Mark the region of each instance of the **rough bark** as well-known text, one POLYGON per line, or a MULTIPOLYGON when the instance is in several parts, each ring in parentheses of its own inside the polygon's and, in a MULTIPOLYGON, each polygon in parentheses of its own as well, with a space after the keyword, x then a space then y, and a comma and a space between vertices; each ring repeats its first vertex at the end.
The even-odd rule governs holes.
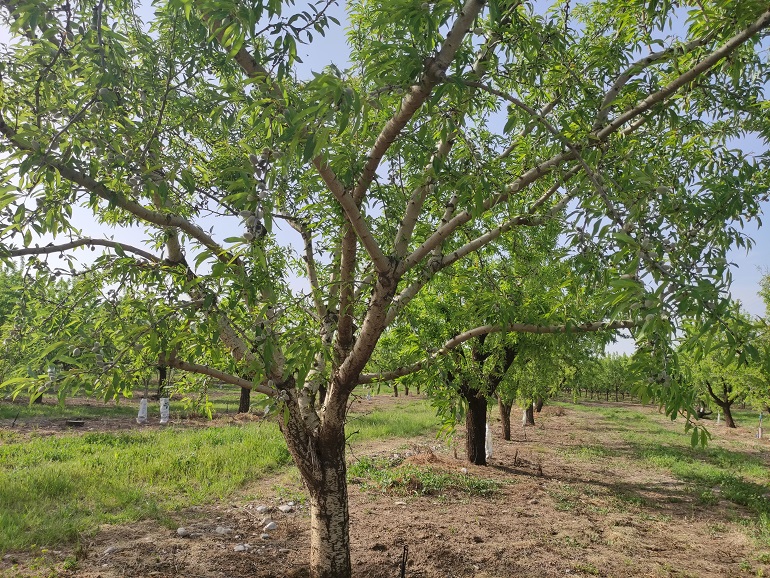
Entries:
POLYGON ((544 405, 544 399, 541 397, 537 397, 535 404, 535 410, 538 414, 539 413, 541 412, 544 405))
POLYGON ((343 439, 336 451, 333 447, 324 453, 316 485, 309 487, 311 523, 311 552, 310 556, 311 574, 314 578, 334 578, 350 576, 352 571, 350 558, 349 529, 349 518, 345 460, 343 439))
POLYGON ((250 409, 250 398, 251 390, 247 388, 241 388, 239 402, 238 413, 248 413, 250 409))
POLYGON ((468 461, 476 465, 487 465, 485 448, 486 434, 487 406, 486 397, 479 392, 468 388, 461 393, 468 403, 468 409, 466 413, 466 453, 468 461))
POLYGON ((503 439, 507 441, 511 441, 511 424, 510 417, 512 408, 512 404, 505 403, 502 398, 498 397, 498 403, 499 411, 503 428, 503 439))

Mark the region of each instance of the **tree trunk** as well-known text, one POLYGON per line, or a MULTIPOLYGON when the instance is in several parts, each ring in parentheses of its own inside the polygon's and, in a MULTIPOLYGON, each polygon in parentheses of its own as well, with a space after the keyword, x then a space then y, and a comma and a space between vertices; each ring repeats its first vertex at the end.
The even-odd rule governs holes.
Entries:
POLYGON ((158 366, 158 382, 157 397, 160 398, 166 397, 164 394, 166 386, 167 378, 167 367, 163 365, 158 366))
POLYGON ((724 414, 725 423, 726 427, 731 428, 737 428, 731 412, 731 404, 725 404, 721 406, 724 414))
POLYGON ((248 413, 250 409, 250 405, 251 389, 242 387, 240 391, 240 397, 239 402, 238 413, 248 413))
POLYGON ((317 485, 309 488, 310 498, 311 532, 311 552, 310 556, 311 576, 315 578, 329 578, 348 577, 352 575, 349 538, 349 515, 343 440, 338 456, 333 459, 326 458, 322 460, 322 464, 317 485))
POLYGON ((480 395, 478 397, 475 390, 471 390, 468 395, 464 395, 468 403, 468 409, 466 413, 466 453, 468 461, 476 465, 486 465, 486 418, 487 402, 485 397, 480 395))
POLYGON ((534 415, 534 411, 533 404, 529 403, 524 411, 524 426, 535 426, 534 415))
POLYGON ((498 403, 499 411, 503 427, 503 439, 507 441, 511 441, 511 424, 510 419, 512 404, 507 404, 501 399, 503 398, 498 398, 498 403))
POLYGON ((544 401, 542 397, 537 397, 535 404, 535 412, 540 413, 544 405, 544 401))
POLYGON ((393 386, 393 393, 394 397, 398 397, 399 393, 398 392, 398 385, 394 383, 393 386))
POLYGON ((420 395, 420 387, 418 383, 416 386, 416 394, 419 395, 420 395))
MULTIPOLYGON (((287 414, 279 413, 279 424, 286 440, 288 448, 308 490, 311 522, 310 551, 310 578, 350 578, 352 574, 349 533, 349 517, 346 472, 344 427, 347 397, 343 395, 326 395, 333 398, 327 401, 324 423, 312 432, 307 427, 297 408, 295 398, 290 400, 294 410, 287 414)), ((293 395, 293 383, 285 390, 293 395)))
POLYGON ((730 399, 731 388, 723 380, 722 387, 723 398, 715 393, 710 382, 706 381, 707 390, 714 401, 723 411, 725 419, 725 425, 729 428, 738 428, 734 421, 731 411, 731 407, 734 402, 735 401, 730 399))
POLYGON ((409 389, 408 384, 407 386, 405 382, 404 387, 404 394, 405 396, 409 396, 409 389))
POLYGON ((616 384, 614 392, 615 402, 617 402, 620 400, 618 399, 619 393, 619 388, 616 384))

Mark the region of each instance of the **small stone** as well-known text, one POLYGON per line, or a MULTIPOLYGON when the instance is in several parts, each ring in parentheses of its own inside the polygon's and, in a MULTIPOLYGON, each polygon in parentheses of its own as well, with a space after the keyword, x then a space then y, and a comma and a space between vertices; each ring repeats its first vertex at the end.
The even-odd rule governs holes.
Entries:
POLYGON ((287 554, 291 552, 291 550, 287 548, 280 548, 279 551, 279 553, 287 554))
POLYGON ((289 513, 293 511, 293 507, 291 505, 285 504, 287 505, 282 505, 278 506, 278 510, 282 512, 283 513, 289 513))
POLYGON ((214 531, 217 534, 221 535, 225 535, 230 533, 233 531, 232 528, 220 526, 217 526, 214 531))
POLYGON ((463 475, 464 473, 464 475, 468 473, 468 469, 464 467, 463 466, 460 470, 463 475))
POLYGON ((265 525, 263 529, 266 532, 271 531, 277 529, 278 525, 273 521, 271 521, 265 525))
POLYGON ((191 531, 187 528, 183 527, 179 527, 176 532, 179 537, 188 537, 191 535, 191 531))
POLYGON ((398 501, 394 503, 396 504, 394 505, 399 506, 405 506, 407 505, 406 502, 400 501, 398 501))
POLYGON ((270 509, 269 507, 262 505, 256 507, 256 512, 260 514, 262 514, 267 513, 270 509))
POLYGON ((249 551, 251 547, 250 546, 249 544, 239 544, 235 546, 234 547, 234 551, 237 552, 244 552, 249 551))
POLYGON ((296 505, 294 501, 291 501, 287 502, 287 505, 293 507, 296 505))
POLYGON ((117 546, 109 546, 103 553, 105 556, 113 554, 121 551, 122 549, 121 547, 117 546))
POLYGON ((262 533, 260 537, 262 538, 260 539, 266 540, 270 539, 270 535, 267 533, 262 533))

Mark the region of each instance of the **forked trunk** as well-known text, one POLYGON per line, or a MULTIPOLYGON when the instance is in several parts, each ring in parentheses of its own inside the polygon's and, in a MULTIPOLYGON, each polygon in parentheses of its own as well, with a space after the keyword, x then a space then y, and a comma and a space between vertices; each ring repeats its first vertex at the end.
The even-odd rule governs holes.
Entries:
POLYGON ((482 395, 476 396, 477 391, 471 390, 466 397, 468 404, 468 410, 466 413, 466 452, 468 461, 476 465, 487 465, 486 460, 486 417, 487 403, 486 398, 482 395))
POLYGON ((498 398, 498 403, 499 411, 503 428, 503 439, 507 441, 511 441, 511 426, 510 417, 512 408, 512 404, 507 404, 501 399, 503 398, 498 398))
POLYGON ((250 405, 251 389, 241 387, 240 393, 238 413, 248 413, 250 409, 250 405))

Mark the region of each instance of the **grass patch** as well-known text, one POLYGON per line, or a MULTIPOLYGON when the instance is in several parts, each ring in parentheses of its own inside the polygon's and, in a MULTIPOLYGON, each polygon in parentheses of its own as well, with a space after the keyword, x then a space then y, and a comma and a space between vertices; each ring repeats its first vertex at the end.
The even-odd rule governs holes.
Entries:
POLYGON ((94 433, 78 435, 37 437, 6 443, 0 447, 0 462, 5 465, 0 475, 0 550, 21 549, 76 541, 80 534, 92 531, 101 523, 123 523, 145 518, 162 519, 175 510, 227 495, 246 481, 263 475, 289 463, 290 457, 279 431, 273 423, 260 426, 237 426, 190 429, 171 429, 148 432, 94 433))
POLYGON ((345 431, 351 441, 356 442, 397 437, 410 438, 439 431, 441 425, 436 413, 427 400, 402 401, 389 408, 374 410, 368 413, 349 416, 345 431))
POLYGON ((442 495, 452 491, 474 496, 483 496, 493 494, 500 486, 497 482, 468 475, 439 471, 429 467, 423 467, 410 464, 404 464, 399 460, 363 458, 348 468, 348 479, 353 483, 360 483, 364 489, 392 492, 398 495, 442 495))
MULTIPOLYGON (((290 471, 291 458, 276 423, 264 422, 207 427, 77 433, 55 436, 0 430, 0 542, 0 552, 74 543, 104 523, 120 524, 148 518, 170 523, 170 514, 179 509, 224 498, 240 487, 281 470, 290 471)), ((347 429, 355 441, 392 437, 411 437, 438 430, 439 424, 434 411, 426 400, 411 400, 364 415, 351 415, 347 429)), ((87 414, 83 406, 30 405, 4 403, 0 408, 26 409, 30 417, 73 416, 114 417, 118 408, 133 418, 135 407, 128 405, 89 406, 94 413, 87 414)), ((282 496, 301 502, 302 496, 291 488, 272 488, 282 496)), ((425 493, 447 485, 446 481, 425 478, 425 493)))

